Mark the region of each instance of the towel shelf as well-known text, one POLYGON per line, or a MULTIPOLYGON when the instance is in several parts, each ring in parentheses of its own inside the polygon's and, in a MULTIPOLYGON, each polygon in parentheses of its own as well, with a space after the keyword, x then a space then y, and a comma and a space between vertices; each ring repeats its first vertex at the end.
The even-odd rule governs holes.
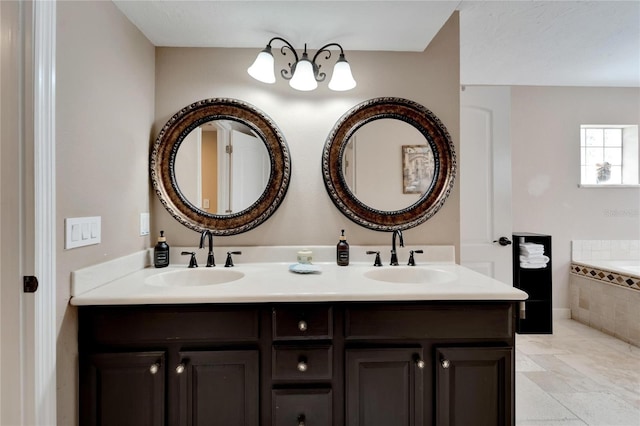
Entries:
POLYGON ((522 232, 513 233, 513 286, 528 293, 529 297, 526 302, 526 314, 525 318, 518 317, 516 328, 516 332, 520 334, 552 334, 553 329, 552 318, 552 262, 551 239, 550 235, 522 232), (545 267, 533 269, 521 266, 520 257, 520 243, 530 243, 543 245, 544 253, 549 259, 545 267))

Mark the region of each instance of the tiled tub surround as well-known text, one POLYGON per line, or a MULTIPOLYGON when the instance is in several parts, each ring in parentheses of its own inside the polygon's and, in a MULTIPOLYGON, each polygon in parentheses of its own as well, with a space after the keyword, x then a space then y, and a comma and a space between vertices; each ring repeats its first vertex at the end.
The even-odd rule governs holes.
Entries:
POLYGON ((640 262, 640 240, 574 240, 572 243, 572 260, 579 262, 595 260, 634 260, 640 262))
POLYGON ((640 347, 640 284, 640 257, 638 248, 640 244, 637 240, 583 240, 573 242, 572 251, 571 275, 569 279, 571 316, 576 320, 640 347))

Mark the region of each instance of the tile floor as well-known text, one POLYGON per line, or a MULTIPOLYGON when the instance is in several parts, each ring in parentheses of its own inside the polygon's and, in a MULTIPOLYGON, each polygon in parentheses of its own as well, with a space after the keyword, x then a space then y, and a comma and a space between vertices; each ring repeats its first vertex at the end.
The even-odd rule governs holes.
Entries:
POLYGON ((572 320, 564 319, 554 321, 554 335, 516 335, 516 426, 640 426, 640 348, 629 344, 572 320))

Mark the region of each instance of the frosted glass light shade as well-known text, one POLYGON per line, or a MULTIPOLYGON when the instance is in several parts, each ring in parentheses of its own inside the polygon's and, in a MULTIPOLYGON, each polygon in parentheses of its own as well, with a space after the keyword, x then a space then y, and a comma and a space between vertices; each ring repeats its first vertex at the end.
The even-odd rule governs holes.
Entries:
POLYGON ((274 70, 274 59, 270 48, 266 48, 259 53, 254 62, 247 70, 248 74, 257 80, 265 83, 272 84, 276 81, 274 70))
POLYGON ((332 77, 328 85, 329 89, 336 91, 344 91, 352 89, 356 86, 356 82, 353 77, 349 63, 345 60, 344 55, 340 55, 339 59, 336 63, 333 70, 332 77))
POLYGON ((288 84, 293 88, 302 91, 311 91, 316 89, 318 85, 316 80, 311 61, 303 57, 296 65, 294 74, 288 84))

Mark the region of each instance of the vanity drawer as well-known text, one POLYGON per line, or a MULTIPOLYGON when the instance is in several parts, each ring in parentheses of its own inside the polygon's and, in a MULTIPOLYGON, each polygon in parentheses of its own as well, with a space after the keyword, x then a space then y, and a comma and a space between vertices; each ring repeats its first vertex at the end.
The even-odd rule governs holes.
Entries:
POLYGON ((487 302, 443 303, 435 302, 430 304, 376 305, 352 305, 345 310, 345 336, 346 340, 363 339, 406 339, 477 338, 508 339, 512 337, 514 332, 513 322, 514 314, 511 302, 487 302))
POLYGON ((272 359, 272 378, 275 380, 291 380, 302 381, 331 380, 333 372, 332 363, 332 346, 329 345, 323 346, 312 345, 314 346, 277 346, 273 348, 272 359))
POLYGON ((167 305, 155 306, 97 306, 79 307, 79 334, 83 342, 98 345, 136 345, 146 342, 170 341, 175 342, 236 342, 257 341, 260 336, 259 310, 253 307, 244 307, 224 305, 171 306, 167 305))
POLYGON ((281 389, 272 391, 272 426, 294 426, 298 425, 313 426, 327 426, 332 425, 332 393, 331 389, 281 389))
POLYGON ((305 304, 297 305, 282 305, 274 307, 272 311, 273 340, 297 340, 320 339, 331 339, 333 334, 332 309, 329 305, 305 304))

